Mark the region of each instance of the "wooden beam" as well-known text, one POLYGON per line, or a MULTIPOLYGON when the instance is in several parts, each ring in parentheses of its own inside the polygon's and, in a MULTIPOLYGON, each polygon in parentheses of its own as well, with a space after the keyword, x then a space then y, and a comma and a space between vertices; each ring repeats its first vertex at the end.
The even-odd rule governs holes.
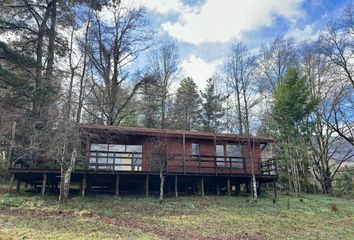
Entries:
POLYGON ((16 174, 12 173, 10 179, 8 189, 8 191, 11 195, 12 191, 13 183, 15 179, 15 175, 16 174))
POLYGON ((47 175, 46 173, 43 174, 42 185, 41 194, 44 195, 45 195, 46 189, 47 175))
POLYGON ((257 188, 257 195, 261 195, 261 182, 258 181, 257 188))
POLYGON ((213 149, 214 153, 214 165, 215 175, 217 175, 217 163, 216 148, 216 134, 214 131, 214 151, 213 149))
POLYGON ((201 195, 204 196, 204 176, 202 176, 201 179, 201 195))
POLYGON ((149 194, 149 175, 146 175, 145 184, 145 194, 147 198, 149 194))
POLYGON ((277 199, 277 191, 276 184, 276 180, 274 180, 273 183, 274 197, 274 199, 277 199))
POLYGON ((228 177, 227 180, 227 191, 229 197, 231 194, 231 188, 230 181, 230 177, 228 177))
POLYGON ((240 195, 241 185, 240 187, 240 182, 237 182, 236 185, 236 195, 239 196, 240 195))
POLYGON ((83 198, 85 196, 86 184, 86 174, 84 174, 81 184, 80 189, 80 193, 83 198))
POLYGON ((178 177, 176 174, 175 179, 175 184, 174 189, 175 193, 175 197, 178 197, 178 177))
POLYGON ((120 181, 119 177, 120 177, 117 173, 115 181, 115 196, 119 196, 119 179, 120 181))
POLYGON ((185 156, 185 150, 186 152, 185 143, 185 133, 183 133, 183 172, 185 175, 185 159, 186 161, 185 156))
POLYGON ((20 192, 20 188, 21 182, 19 179, 17 182, 16 189, 16 193, 19 193, 20 192))

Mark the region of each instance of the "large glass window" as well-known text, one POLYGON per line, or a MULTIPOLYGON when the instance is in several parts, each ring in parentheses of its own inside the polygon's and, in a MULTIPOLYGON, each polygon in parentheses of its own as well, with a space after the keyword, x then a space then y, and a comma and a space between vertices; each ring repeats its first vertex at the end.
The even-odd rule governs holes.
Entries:
POLYGON ((242 147, 241 145, 231 144, 227 144, 226 147, 228 162, 228 164, 229 166, 231 162, 231 167, 234 168, 243 168, 243 162, 242 147))
POLYGON ((224 167, 230 167, 230 163, 232 168, 243 168, 244 166, 242 150, 242 146, 241 145, 233 144, 228 144, 224 145, 216 145, 216 156, 217 166, 224 167))
POLYGON ((109 144, 91 144, 90 148, 90 152, 89 169, 105 170, 124 171, 142 171, 142 145, 131 145, 109 144))

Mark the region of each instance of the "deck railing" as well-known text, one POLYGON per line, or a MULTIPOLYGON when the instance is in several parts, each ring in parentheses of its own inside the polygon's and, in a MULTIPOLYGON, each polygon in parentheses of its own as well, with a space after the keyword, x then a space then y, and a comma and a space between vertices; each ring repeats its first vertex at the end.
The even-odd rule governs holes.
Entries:
MULTIPOLYGON (((246 158, 231 157, 210 155, 198 155, 198 156, 178 154, 169 154, 164 158, 168 161, 162 161, 151 157, 148 159, 143 159, 142 153, 126 152, 119 152, 111 153, 95 151, 95 155, 91 153, 89 158, 84 156, 78 157, 75 168, 76 170, 101 171, 106 171, 117 172, 121 171, 128 172, 147 172, 154 173, 159 172, 161 167, 166 173, 175 174, 198 174, 221 175, 252 174, 251 162, 246 158), (109 154, 105 156, 104 154, 109 154)), ((257 159, 253 164, 254 172, 256 175, 269 176, 277 176, 278 174, 276 159, 257 159)), ((22 165, 14 165, 13 168, 29 168, 22 165)), ((48 170, 48 166, 44 168, 48 170)))
POLYGON ((272 158, 270 159, 266 159, 262 161, 261 162, 260 168, 261 172, 261 175, 278 176, 278 172, 277 163, 276 159, 272 158))

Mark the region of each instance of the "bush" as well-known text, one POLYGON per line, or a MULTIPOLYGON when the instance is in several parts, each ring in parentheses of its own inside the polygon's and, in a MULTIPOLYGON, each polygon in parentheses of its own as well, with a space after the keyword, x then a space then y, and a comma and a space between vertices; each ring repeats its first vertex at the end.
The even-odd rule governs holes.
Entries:
POLYGON ((344 168, 344 170, 343 170, 337 174, 337 176, 333 184, 333 194, 337 196, 353 196, 354 198, 354 169, 352 168, 344 168))

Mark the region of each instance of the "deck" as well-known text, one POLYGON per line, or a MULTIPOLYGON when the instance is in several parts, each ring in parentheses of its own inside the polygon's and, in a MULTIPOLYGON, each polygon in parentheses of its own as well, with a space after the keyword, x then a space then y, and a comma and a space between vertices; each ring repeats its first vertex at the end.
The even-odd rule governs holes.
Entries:
MULTIPOLYGON (((168 189, 175 189, 175 194, 177 197, 178 191, 185 192, 192 188, 195 193, 196 185, 202 186, 202 191, 204 196, 204 187, 209 192, 214 192, 219 194, 222 189, 226 189, 229 196, 233 185, 239 191, 241 184, 248 185, 251 180, 252 174, 251 167, 247 164, 240 164, 246 162, 242 159, 225 158, 223 159, 210 155, 194 156, 186 156, 173 154, 167 156, 167 161, 162 166, 164 174, 166 178, 167 187, 166 192, 172 192, 168 189)), ((89 190, 98 189, 118 195, 119 192, 132 190, 136 192, 141 192, 158 191, 160 169, 161 165, 153 164, 152 160, 148 162, 149 164, 142 165, 142 159, 137 158, 129 164, 115 161, 103 163, 98 161, 98 157, 95 161, 88 161, 86 157, 78 160, 72 174, 72 182, 80 184, 80 191, 83 196, 89 190)), ((38 188, 42 188, 42 195, 49 189, 58 189, 58 185, 60 181, 60 168, 48 168, 24 167, 20 165, 9 168, 9 171, 12 175, 11 185, 15 179, 19 182, 24 182, 38 188)), ((263 183, 273 183, 278 179, 276 159, 259 159, 260 164, 254 167, 255 176, 259 186, 263 183)))

